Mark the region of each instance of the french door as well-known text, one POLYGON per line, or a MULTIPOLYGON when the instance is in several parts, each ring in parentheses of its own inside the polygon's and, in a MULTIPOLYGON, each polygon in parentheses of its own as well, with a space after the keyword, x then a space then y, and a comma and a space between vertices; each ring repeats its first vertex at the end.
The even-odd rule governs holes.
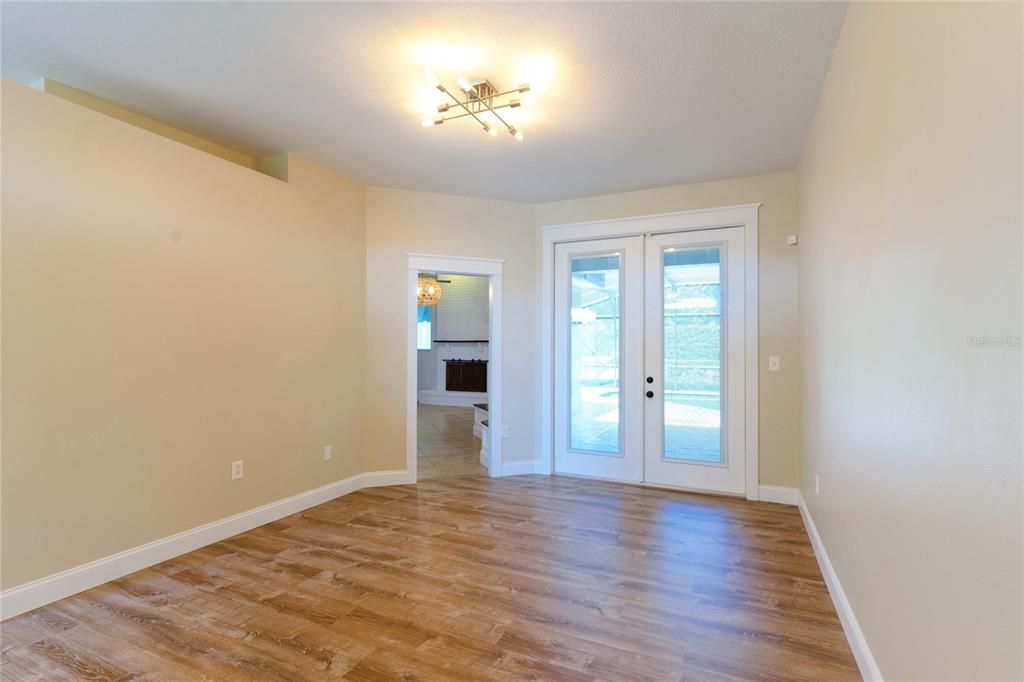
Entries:
POLYGON ((634 482, 643 481, 643 400, 639 389, 643 367, 643 236, 562 244, 556 245, 555 282, 555 435, 555 471, 634 482))
POLYGON ((744 232, 739 227, 557 244, 555 248, 554 411, 556 472, 733 494, 745 493, 745 371, 744 232))

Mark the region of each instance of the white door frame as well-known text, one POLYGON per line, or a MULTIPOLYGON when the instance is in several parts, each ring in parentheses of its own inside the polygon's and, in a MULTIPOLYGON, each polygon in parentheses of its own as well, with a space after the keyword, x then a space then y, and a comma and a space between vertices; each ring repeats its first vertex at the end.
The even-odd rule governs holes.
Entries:
POLYGON ((417 277, 420 272, 432 272, 489 277, 489 291, 488 388, 488 412, 489 462, 482 462, 492 477, 501 476, 502 390, 502 277, 503 259, 479 258, 408 253, 407 312, 407 422, 406 426, 407 470, 415 482, 417 467, 417 425, 418 367, 416 331, 417 323, 417 277))
POLYGON ((732 227, 743 227, 745 240, 746 423, 745 428, 746 463, 745 495, 748 500, 758 500, 759 457, 758 452, 758 381, 759 361, 758 338, 758 211, 760 203, 625 218, 546 226, 542 228, 541 285, 541 416, 540 453, 541 465, 548 474, 554 471, 553 407, 554 403, 554 244, 563 242, 732 227))

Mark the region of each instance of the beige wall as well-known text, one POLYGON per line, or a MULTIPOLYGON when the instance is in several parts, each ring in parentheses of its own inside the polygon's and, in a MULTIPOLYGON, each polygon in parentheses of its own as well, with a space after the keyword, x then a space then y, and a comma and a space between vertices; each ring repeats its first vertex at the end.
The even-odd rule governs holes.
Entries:
MULTIPOLYGON (((537 224, 554 215, 566 220, 762 201, 762 235, 795 232, 793 173, 552 204, 532 205, 359 186, 291 155, 286 184, 70 103, 5 81, 3 115, 3 152, 3 421, 3 587, 9 587, 365 470, 402 469, 405 459, 404 284, 407 252, 504 258, 505 462, 536 458, 539 416, 537 224), (229 464, 244 458, 246 478, 230 482, 229 464), (334 444, 335 460, 323 463, 322 446, 334 444)), ((762 482, 795 485, 795 414, 780 387, 788 386, 786 372, 761 379, 774 398, 766 407, 771 424, 763 428, 762 482)), ((784 279, 792 276, 791 251, 774 247, 762 237, 762 273, 779 285, 761 293, 782 301, 762 325, 763 340, 792 324, 784 279)), ((785 364, 796 364, 795 351, 774 343, 785 364)))
POLYGON ((761 202, 759 214, 759 310, 760 390, 759 447, 760 483, 794 487, 799 485, 799 354, 797 334, 797 249, 786 244, 786 235, 798 232, 796 175, 793 171, 762 176, 677 186, 540 204, 536 208, 537 225, 541 226, 761 202), (766 369, 768 355, 781 355, 782 371, 769 373, 766 369))
POLYGON ((290 157, 290 182, 285 183, 51 96, 4 80, 2 105, 3 281, 2 585, 6 588, 360 472, 364 330, 350 322, 364 318, 364 189, 300 158, 290 157), (230 481, 230 461, 245 460, 245 478, 230 481), (334 460, 323 462, 322 447, 334 445, 334 460))
POLYGON ((533 205, 372 187, 367 189, 366 334, 368 345, 365 402, 366 415, 365 468, 370 470, 405 468, 406 332, 406 301, 407 253, 505 258, 503 273, 503 419, 510 435, 503 442, 504 462, 531 459, 537 456, 538 393, 539 367, 537 356, 539 325, 537 314, 537 284, 533 205))
POLYGON ((1021 154, 1021 5, 856 3, 850 7, 799 168, 802 236, 799 265, 801 342, 805 372, 803 390, 803 492, 833 564, 886 680, 1023 679, 1022 651, 1021 349, 1019 343, 985 347, 971 344, 972 337, 1022 334, 1021 154), (820 476, 820 495, 814 495, 814 476, 820 476))

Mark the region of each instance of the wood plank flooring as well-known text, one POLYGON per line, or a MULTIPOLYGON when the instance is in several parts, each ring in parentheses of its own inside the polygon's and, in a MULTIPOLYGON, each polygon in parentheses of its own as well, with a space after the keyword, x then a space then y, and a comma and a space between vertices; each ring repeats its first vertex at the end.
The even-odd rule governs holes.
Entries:
POLYGON ((338 679, 351 680, 731 680, 748 679, 835 680, 860 679, 796 508, 561 477, 530 476, 499 479, 471 476, 356 492, 3 623, 0 675, 3 679, 292 680, 338 679))

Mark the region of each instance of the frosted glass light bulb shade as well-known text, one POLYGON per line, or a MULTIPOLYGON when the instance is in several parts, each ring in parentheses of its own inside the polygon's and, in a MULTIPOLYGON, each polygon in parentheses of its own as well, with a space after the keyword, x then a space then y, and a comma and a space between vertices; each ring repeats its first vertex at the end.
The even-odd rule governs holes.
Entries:
POLYGON ((417 277, 417 304, 420 305, 432 306, 437 304, 441 298, 441 289, 440 285, 436 279, 425 277, 417 277))

